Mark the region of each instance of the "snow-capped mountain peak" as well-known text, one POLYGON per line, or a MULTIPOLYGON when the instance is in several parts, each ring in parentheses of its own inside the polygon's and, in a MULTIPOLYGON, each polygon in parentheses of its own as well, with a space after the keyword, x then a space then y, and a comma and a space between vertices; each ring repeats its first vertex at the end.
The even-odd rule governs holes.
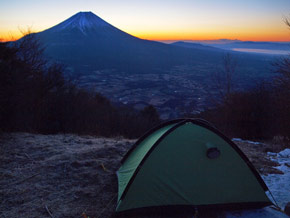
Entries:
POLYGON ((93 13, 91 12, 79 12, 61 23, 57 25, 52 28, 55 31, 60 31, 66 29, 74 29, 76 28, 80 30, 84 33, 86 33, 86 30, 90 29, 94 29, 100 27, 111 27, 111 25, 93 13))

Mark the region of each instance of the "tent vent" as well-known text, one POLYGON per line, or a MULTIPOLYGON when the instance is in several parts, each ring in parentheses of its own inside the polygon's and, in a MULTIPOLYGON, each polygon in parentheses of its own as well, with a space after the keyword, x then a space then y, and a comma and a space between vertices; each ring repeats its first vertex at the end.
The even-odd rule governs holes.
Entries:
POLYGON ((211 143, 207 143, 206 146, 208 148, 206 154, 209 159, 214 159, 219 157, 220 155, 220 151, 216 146, 211 143))
POLYGON ((214 159, 219 157, 220 155, 220 150, 217 148, 209 148, 207 151, 207 157, 211 159, 214 159))

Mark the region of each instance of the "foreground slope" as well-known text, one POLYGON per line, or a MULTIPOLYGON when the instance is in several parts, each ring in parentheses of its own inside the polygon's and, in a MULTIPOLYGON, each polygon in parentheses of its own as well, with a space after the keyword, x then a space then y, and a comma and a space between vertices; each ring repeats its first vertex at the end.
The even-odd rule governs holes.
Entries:
MULTIPOLYGON (((0 211, 0 217, 41 217, 50 217, 48 211, 55 217, 83 217, 83 213, 90 217, 110 217, 115 211, 117 199, 117 180, 115 172, 119 167, 121 159, 133 144, 135 140, 130 140, 119 138, 107 139, 109 138, 97 138, 92 136, 62 135, 42 135, 25 133, 1 134, 0 141, 1 146, 0 155, 0 194, 1 198, 0 211)), ((266 147, 258 147, 245 142, 238 142, 239 147, 246 153, 255 166, 262 174, 273 173, 272 167, 273 164, 262 150, 266 147)), ((223 214, 215 215, 210 217, 248 217, 254 212, 237 212, 230 216, 223 214)), ((280 176, 272 174, 264 179, 270 190, 280 176)), ((252 217, 271 215, 270 217, 279 217, 275 211, 270 212, 261 210, 255 212, 257 216, 252 217)), ((280 205, 282 204, 277 196, 278 191, 282 191, 273 189, 273 194, 280 205)))

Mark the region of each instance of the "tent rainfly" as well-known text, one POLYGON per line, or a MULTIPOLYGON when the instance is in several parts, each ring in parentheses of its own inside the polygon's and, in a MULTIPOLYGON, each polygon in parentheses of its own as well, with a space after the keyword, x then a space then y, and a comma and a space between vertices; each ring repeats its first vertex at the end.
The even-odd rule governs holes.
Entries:
POLYGON ((167 207, 173 206, 199 209, 216 208, 243 208, 264 207, 272 204, 264 192, 268 190, 266 185, 252 164, 242 151, 238 148, 236 144, 207 122, 199 119, 178 119, 164 123, 148 132, 138 140, 132 148, 127 153, 121 161, 121 166, 117 172, 118 180, 118 196, 116 212, 121 212, 132 211, 133 209, 167 207))

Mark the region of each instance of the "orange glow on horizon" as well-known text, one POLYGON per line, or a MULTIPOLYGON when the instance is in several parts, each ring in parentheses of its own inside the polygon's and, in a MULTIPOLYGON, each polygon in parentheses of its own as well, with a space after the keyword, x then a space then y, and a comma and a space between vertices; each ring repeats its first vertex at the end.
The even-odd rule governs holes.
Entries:
POLYGON ((23 35, 19 30, 17 31, 5 31, 0 29, 0 42, 15 41, 21 38, 23 35))
POLYGON ((4 42, 15 41, 21 38, 23 36, 19 36, 17 37, 0 37, 0 42, 4 42))
POLYGON ((262 37, 256 36, 258 37, 235 37, 225 36, 221 37, 213 36, 188 37, 170 36, 167 37, 162 35, 163 36, 159 36, 153 35, 154 36, 146 35, 133 35, 141 39, 157 41, 199 41, 214 40, 225 39, 232 40, 251 41, 257 41, 263 42, 261 41, 268 42, 290 42, 290 37, 268 37, 266 36, 262 37))
POLYGON ((222 34, 219 33, 215 34, 180 34, 176 33, 172 34, 160 33, 151 33, 153 34, 147 33, 149 34, 131 34, 139 38, 148 40, 161 41, 183 41, 198 40, 202 41, 203 40, 213 40, 226 39, 231 40, 252 41, 264 41, 283 42, 289 42, 290 40, 290 34, 286 35, 264 34, 242 34, 238 35, 222 34))
MULTIPOLYGON (((173 36, 169 35, 168 36, 164 35, 160 35, 160 36, 154 34, 152 35, 142 35, 132 34, 132 35, 141 39, 147 40, 158 41, 194 41, 213 40, 226 39, 231 40, 252 41, 263 41, 268 42, 266 41, 273 42, 290 42, 290 37, 269 37, 265 36, 261 37, 257 36, 258 37, 235 37, 225 36, 221 37, 213 36, 207 36, 201 37, 203 36, 195 37, 181 37, 177 35, 173 36)), ((21 38, 23 36, 20 34, 17 36, 0 37, 0 42, 16 41, 17 40, 21 38)))
MULTIPOLYGON (((138 32, 130 31, 126 31, 127 33, 139 38, 148 40, 159 41, 179 41, 202 40, 214 40, 223 39, 236 40, 236 39, 244 41, 267 41, 286 42, 290 42, 290 33, 286 31, 287 32, 273 32, 275 31, 267 32, 257 32, 245 31, 238 34, 233 34, 228 31, 220 32, 207 32, 209 33, 194 32, 196 33, 180 31, 183 33, 173 32, 174 31, 168 32, 164 32, 158 31, 152 32, 148 31, 146 32, 136 31, 138 32)), ((22 37, 24 35, 19 31, 9 32, 1 31, 0 29, 0 42, 15 41, 22 37)), ((37 30, 32 32, 38 32, 37 30)))

